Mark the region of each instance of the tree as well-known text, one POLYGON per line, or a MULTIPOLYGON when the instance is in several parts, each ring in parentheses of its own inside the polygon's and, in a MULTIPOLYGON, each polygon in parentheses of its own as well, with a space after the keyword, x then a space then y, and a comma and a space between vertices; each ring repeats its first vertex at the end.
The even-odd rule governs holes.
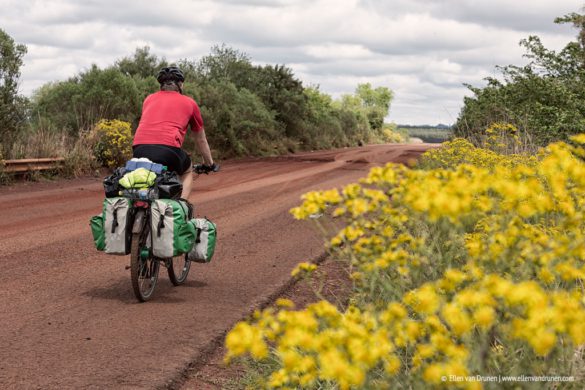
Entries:
POLYGON ((278 129, 272 112, 268 110, 256 95, 244 88, 239 89, 231 82, 225 79, 206 83, 202 88, 201 94, 205 97, 201 103, 201 109, 209 142, 212 149, 219 152, 224 156, 254 156, 271 154, 284 151, 278 149, 283 145, 282 141, 284 136, 278 129))
POLYGON ((66 81, 48 84, 42 87, 33 97, 35 117, 44 118, 46 126, 58 130, 66 130, 72 135, 77 135, 80 130, 92 128, 100 119, 118 119, 136 124, 140 114, 140 108, 142 101, 142 96, 133 78, 126 77, 115 67, 100 69, 94 64, 90 69, 66 81))
POLYGON ((251 76, 245 80, 245 88, 253 92, 263 101, 267 108, 275 113, 275 118, 288 137, 299 138, 303 131, 303 120, 306 116, 306 95, 303 93, 304 89, 300 80, 296 79, 292 70, 284 65, 267 65, 262 67, 255 67, 252 72, 251 76))
POLYGON ((573 42, 568 44, 567 48, 571 48, 576 51, 577 56, 580 61, 581 66, 585 65, 585 15, 580 14, 576 13, 571 13, 564 16, 555 19, 555 23, 560 24, 569 23, 573 24, 574 27, 578 29, 577 42, 573 42))
POLYGON ((517 127, 525 137, 525 141, 533 146, 545 145, 552 141, 565 139, 572 134, 585 132, 585 16, 574 13, 555 19, 555 23, 571 23, 579 29, 578 40, 569 43, 559 52, 545 48, 538 36, 531 36, 519 42, 526 50, 525 57, 531 61, 525 66, 510 65, 498 68, 504 79, 486 78, 487 85, 482 88, 466 85, 475 95, 464 98, 464 104, 454 127, 454 135, 466 137, 477 143, 481 142, 484 130, 494 122, 507 122, 517 127))
POLYGON ((168 64, 164 58, 160 59, 155 55, 150 53, 150 46, 145 46, 136 49, 132 57, 126 57, 120 60, 116 61, 115 67, 119 69, 121 73, 127 76, 138 76, 141 78, 155 77, 159 70, 163 67, 168 66, 168 64))
POLYGON ((384 118, 388 115, 391 101, 393 97, 392 91, 385 87, 377 87, 374 90, 369 82, 364 84, 359 84, 356 90, 356 95, 360 98, 362 106, 366 110, 366 114, 371 127, 374 131, 379 131, 382 129, 384 122, 384 118))
POLYGON ((221 46, 217 45, 213 46, 209 55, 203 57, 192 67, 186 67, 188 73, 193 72, 193 75, 199 83, 204 83, 207 81, 214 81, 227 80, 233 83, 238 87, 242 87, 246 85, 246 80, 250 75, 253 66, 248 56, 244 53, 223 44, 221 46))
POLYGON ((27 50, 26 46, 22 44, 16 44, 12 38, 4 31, 0 28, 0 134, 3 151, 5 155, 9 155, 15 137, 25 118, 25 111, 26 99, 18 95, 18 90, 20 74, 20 69, 23 64, 22 58, 26 54, 27 50))
POLYGON ((273 111, 278 124, 284 131, 286 136, 292 138, 298 138, 303 131, 303 119, 305 115, 305 106, 306 98, 303 92, 302 82, 295 77, 291 69, 283 65, 276 65, 254 66, 247 55, 225 45, 214 46, 209 55, 201 58, 195 66, 191 66, 188 62, 182 62, 181 66, 185 69, 187 74, 191 75, 198 85, 202 87, 208 83, 219 81, 230 81, 238 90, 245 89, 259 97, 268 110, 273 111))
MULTIPOLYGON (((378 87, 374 89, 370 83, 364 83, 357 86, 354 95, 347 94, 343 95, 337 105, 341 109, 353 113, 356 124, 354 128, 356 132, 352 138, 358 137, 358 141, 365 142, 381 137, 384 119, 388 114, 393 96, 392 91, 386 87, 378 87), (366 121, 366 126, 361 125, 366 121)), ((347 117, 348 114, 343 114, 347 117)))
POLYGON ((347 146, 349 143, 347 136, 343 132, 339 117, 339 110, 334 108, 332 98, 315 87, 304 88, 304 93, 306 97, 306 117, 304 120, 303 130, 297 139, 304 148, 319 149, 330 148, 334 146, 347 146))
POLYGON ((164 67, 169 66, 169 64, 164 58, 160 58, 150 52, 150 46, 145 46, 136 49, 133 55, 116 61, 115 66, 123 75, 133 79, 134 83, 140 94, 140 100, 144 100, 145 97, 159 89, 159 85, 156 80, 156 76, 159 70, 164 67))

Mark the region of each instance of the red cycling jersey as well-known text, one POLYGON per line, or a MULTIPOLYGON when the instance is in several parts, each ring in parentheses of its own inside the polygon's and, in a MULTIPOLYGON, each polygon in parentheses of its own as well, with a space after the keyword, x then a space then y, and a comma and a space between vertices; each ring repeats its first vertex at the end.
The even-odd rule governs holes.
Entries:
POLYGON ((144 100, 141 118, 134 138, 133 145, 151 144, 166 145, 181 148, 188 126, 190 123, 192 131, 200 131, 203 127, 203 122, 198 105, 193 99, 174 91, 160 91, 150 95, 144 100))

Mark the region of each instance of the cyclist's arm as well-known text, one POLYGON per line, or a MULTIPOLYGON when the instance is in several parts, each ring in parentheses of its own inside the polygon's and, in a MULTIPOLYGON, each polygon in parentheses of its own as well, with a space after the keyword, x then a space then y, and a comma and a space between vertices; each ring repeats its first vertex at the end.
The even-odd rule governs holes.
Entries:
POLYGON ((203 158, 205 164, 209 166, 213 165, 213 159, 211 153, 205 133, 204 129, 202 128, 198 131, 194 132, 195 139, 196 145, 203 158))

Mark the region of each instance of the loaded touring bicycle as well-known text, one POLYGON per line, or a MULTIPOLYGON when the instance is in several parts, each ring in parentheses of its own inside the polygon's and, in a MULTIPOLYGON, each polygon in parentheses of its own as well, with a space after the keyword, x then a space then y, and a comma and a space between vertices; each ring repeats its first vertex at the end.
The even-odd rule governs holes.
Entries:
MULTIPOLYGON (((142 302, 149 300, 152 296, 157 283, 161 264, 166 268, 171 282, 176 286, 184 283, 190 270, 191 262, 207 263, 211 260, 215 247, 217 230, 215 224, 206 218, 194 218, 191 203, 179 198, 182 190, 182 185, 176 173, 167 171, 162 165, 140 159, 133 159, 123 168, 119 168, 110 176, 104 179, 104 188, 106 196, 103 205, 102 214, 92 217, 90 223, 96 248, 108 254, 119 255, 130 255, 130 262, 129 266, 133 290, 137 299, 142 302)), ((192 167, 197 174, 209 173, 213 168, 199 164, 192 167)))

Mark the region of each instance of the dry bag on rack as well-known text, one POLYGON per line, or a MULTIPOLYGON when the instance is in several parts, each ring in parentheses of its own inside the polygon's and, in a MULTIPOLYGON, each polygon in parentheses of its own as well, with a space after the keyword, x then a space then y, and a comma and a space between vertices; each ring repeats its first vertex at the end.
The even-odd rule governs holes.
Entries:
POLYGON ((189 210, 186 202, 169 199, 156 199, 151 204, 151 226, 152 248, 153 255, 160 258, 169 258, 183 254, 188 253, 191 249, 195 240, 196 232, 194 220, 188 220, 189 210))
POLYGON ((119 180, 123 177, 127 170, 121 167, 116 169, 110 176, 104 178, 103 183, 104 190, 106 198, 120 197, 122 188, 119 184, 119 180))
POLYGON ((122 255, 126 255, 130 253, 130 245, 131 235, 128 227, 130 219, 129 215, 131 211, 131 200, 120 197, 114 198, 106 198, 104 201, 102 214, 91 218, 90 223, 96 249, 109 254, 122 255))
POLYGON ((217 235, 217 229, 215 224, 206 218, 197 218, 193 219, 197 230, 196 239, 192 249, 188 254, 188 259, 193 262, 206 263, 210 262, 215 250, 217 235))
POLYGON ((183 187, 179 177, 176 172, 172 171, 165 171, 156 177, 155 186, 158 192, 159 198, 164 199, 179 199, 181 195, 183 187))

